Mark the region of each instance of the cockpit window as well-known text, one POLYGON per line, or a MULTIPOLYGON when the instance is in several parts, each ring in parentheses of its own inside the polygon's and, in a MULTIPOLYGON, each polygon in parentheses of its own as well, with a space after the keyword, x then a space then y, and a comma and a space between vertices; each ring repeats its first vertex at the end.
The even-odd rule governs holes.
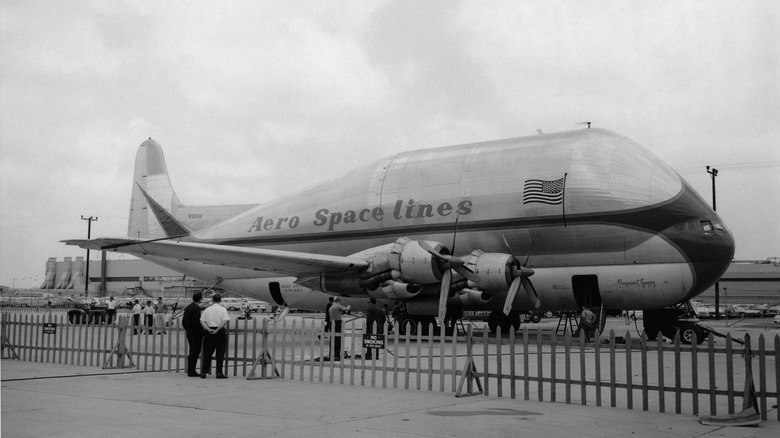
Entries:
POLYGON ((715 222, 714 225, 715 229, 721 231, 725 231, 725 227, 720 223, 715 222))
POLYGON ((713 227, 711 222, 707 220, 702 220, 704 221, 700 221, 701 226, 703 231, 707 232, 708 231, 713 231, 713 227))

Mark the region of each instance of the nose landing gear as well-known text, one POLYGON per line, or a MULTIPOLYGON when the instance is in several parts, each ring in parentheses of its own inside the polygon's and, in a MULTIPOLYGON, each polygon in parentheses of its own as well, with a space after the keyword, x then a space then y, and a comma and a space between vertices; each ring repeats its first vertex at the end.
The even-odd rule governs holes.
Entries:
POLYGON ((668 338, 673 339, 678 332, 680 333, 680 341, 686 344, 692 344, 695 338, 696 344, 701 344, 709 331, 698 324, 699 320, 689 302, 684 302, 674 307, 651 310, 646 310, 643 312, 644 330, 648 340, 656 340, 659 333, 668 338))

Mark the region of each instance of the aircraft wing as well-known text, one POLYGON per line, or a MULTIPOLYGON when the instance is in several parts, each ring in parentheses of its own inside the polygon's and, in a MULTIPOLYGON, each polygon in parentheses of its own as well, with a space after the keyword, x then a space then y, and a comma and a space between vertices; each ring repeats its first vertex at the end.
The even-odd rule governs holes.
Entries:
POLYGON ((118 238, 102 238, 89 240, 66 240, 62 243, 81 247, 85 249, 113 251, 135 255, 142 257, 146 255, 201 262, 207 264, 263 271, 298 277, 326 274, 330 275, 351 274, 364 270, 368 265, 365 260, 358 258, 319 254, 210 244, 186 241, 158 240, 142 241, 118 238))

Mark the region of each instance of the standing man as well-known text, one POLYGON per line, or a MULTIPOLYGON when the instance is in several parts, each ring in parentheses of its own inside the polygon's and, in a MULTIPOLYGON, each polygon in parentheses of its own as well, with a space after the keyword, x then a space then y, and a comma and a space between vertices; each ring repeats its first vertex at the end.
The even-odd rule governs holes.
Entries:
POLYGON ((341 345, 342 319, 342 314, 345 312, 349 312, 351 308, 350 306, 343 307, 339 297, 335 297, 331 306, 329 309, 329 315, 331 320, 333 336, 333 349, 331 352, 331 360, 336 361, 340 361, 341 345))
POLYGON ((163 302, 162 297, 158 297, 157 302, 155 308, 155 316, 154 314, 155 321, 155 325, 159 326, 157 334, 168 334, 165 330, 166 322, 165 316, 167 311, 167 306, 163 302))
MULTIPOLYGON (((366 334, 372 334, 376 331, 377 334, 384 334, 384 329, 386 318, 384 311, 376 305, 376 299, 371 297, 366 312, 366 334)), ((372 350, 374 350, 374 356, 378 358, 379 348, 370 349, 370 347, 367 351, 365 358, 370 360, 372 357, 372 350)))
POLYGON ((331 306, 332 306, 334 299, 334 297, 329 297, 328 304, 326 305, 325 312, 325 332, 330 332, 331 330, 331 321, 329 311, 331 306))
POLYGON ((596 316, 591 310, 584 306, 580 316, 579 330, 580 328, 580 335, 584 334, 586 342, 590 342, 593 335, 595 331, 596 316))
POLYGON ((186 332, 186 336, 189 346, 189 351, 187 365, 187 375, 190 377, 197 377, 201 375, 196 371, 196 364, 202 350, 203 330, 200 322, 201 314, 200 303, 202 299, 202 292, 196 292, 192 298, 192 302, 185 307, 182 319, 182 325, 186 332))
POLYGON ((153 326, 155 310, 151 300, 147 300, 146 308, 145 306, 144 310, 144 314, 145 324, 147 328, 147 334, 153 334, 153 326))
POLYGON ((115 301, 113 296, 111 296, 107 304, 108 308, 107 309, 107 324, 111 325, 115 317, 116 313, 117 302, 115 301))
POLYGON ((134 303, 131 311, 132 313, 134 330, 134 334, 138 334, 138 327, 140 324, 140 320, 142 309, 139 300, 135 298, 134 303))
POLYGON ((204 331, 203 350, 204 354, 201 366, 201 378, 206 378, 211 370, 211 362, 213 353, 216 351, 217 372, 216 379, 227 379, 227 377, 223 372, 224 357, 227 346, 227 333, 225 327, 230 320, 228 310, 221 306, 221 294, 214 294, 212 298, 213 304, 203 311, 200 320, 201 325, 204 331))

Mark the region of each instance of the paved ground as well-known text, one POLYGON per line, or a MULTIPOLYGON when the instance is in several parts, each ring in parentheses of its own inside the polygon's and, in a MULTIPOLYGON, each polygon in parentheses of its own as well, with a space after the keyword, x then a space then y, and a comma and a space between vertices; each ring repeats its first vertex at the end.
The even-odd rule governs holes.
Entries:
POLYGON ((516 436, 547 437, 572 436, 581 437, 776 437, 780 436, 780 422, 767 420, 758 427, 717 427, 701 425, 695 416, 668 414, 599 407, 536 402, 479 396, 457 398, 450 394, 374 388, 283 380, 255 380, 233 377, 225 380, 189 378, 182 374, 165 372, 135 372, 107 371, 99 368, 2 360, 0 369, 2 409, 2 435, 6 437, 215 437, 349 437, 353 436, 390 437, 493 437, 516 436))

